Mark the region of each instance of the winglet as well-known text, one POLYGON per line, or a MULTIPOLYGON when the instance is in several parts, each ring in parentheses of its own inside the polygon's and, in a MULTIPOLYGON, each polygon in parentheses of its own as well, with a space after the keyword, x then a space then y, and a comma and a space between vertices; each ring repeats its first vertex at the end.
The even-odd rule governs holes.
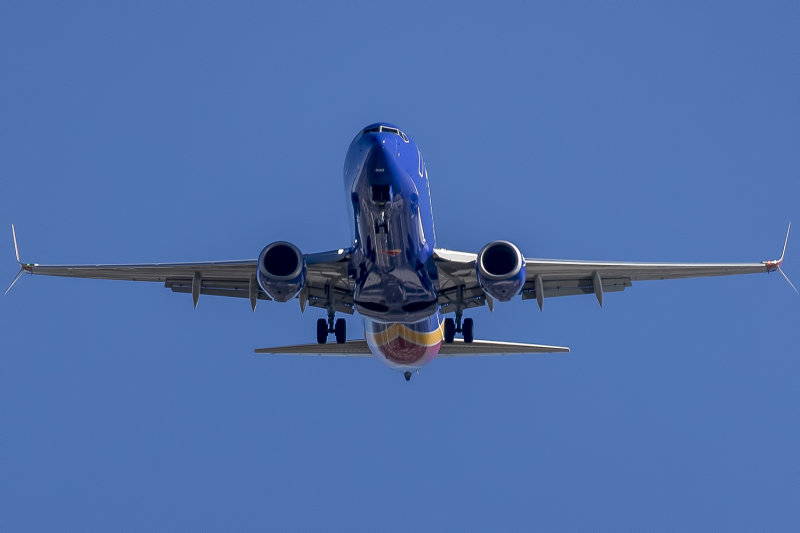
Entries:
POLYGON ((12 235, 15 251, 16 261, 21 265, 19 252, 18 249, 17 239, 16 237, 14 224, 12 222, 12 235))
POLYGON ((778 271, 797 294, 798 290, 781 268, 784 259, 791 227, 791 222, 789 222, 782 253, 779 259, 775 260, 764 261, 763 264, 765 265, 768 272, 778 271))
POLYGON ((791 221, 790 221, 787 228, 787 231, 783 248, 781 256, 779 260, 778 261, 778 266, 780 267, 783 262, 788 242, 789 235, 791 227, 791 221))
POLYGON ((19 271, 5 292, 4 295, 8 294, 24 272, 33 273, 33 268, 38 265, 35 264, 21 263, 17 241, 14 224, 12 222, 12 235, 14 246, 15 252, 15 256, 17 263, 21 266, 19 271))

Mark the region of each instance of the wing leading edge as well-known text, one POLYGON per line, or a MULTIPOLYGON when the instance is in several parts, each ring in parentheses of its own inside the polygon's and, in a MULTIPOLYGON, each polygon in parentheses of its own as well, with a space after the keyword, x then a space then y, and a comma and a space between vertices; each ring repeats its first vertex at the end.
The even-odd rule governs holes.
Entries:
MULTIPOLYGON (((788 229, 781 259, 750 263, 664 263, 588 261, 526 258, 526 280, 521 290, 522 299, 536 299, 541 309, 544 298, 595 293, 602 306, 603 293, 621 291, 631 286, 633 281, 680 279, 771 272, 777 270, 786 277, 781 269, 789 233, 788 229)), ((475 269, 477 254, 441 249, 435 249, 435 258, 440 276, 440 305, 443 313, 456 312, 460 296, 462 310, 487 304, 487 298, 478 282, 475 269)))
MULTIPOLYGON (((200 294, 245 298, 249 299, 254 310, 256 300, 270 300, 269 296, 261 289, 256 279, 257 263, 255 259, 247 260, 175 263, 116 264, 82 265, 44 265, 20 262, 15 230, 12 224, 12 231, 17 259, 20 265, 20 275, 25 272, 36 275, 112 280, 161 282, 174 292, 192 294, 196 306, 200 294)), ((307 289, 301 293, 301 307, 308 305, 325 308, 331 307, 337 312, 353 314, 352 288, 348 276, 349 250, 341 249, 332 251, 304 255, 307 267, 307 289)))
MULTIPOLYGON (((603 293, 622 291, 635 281, 689 278, 734 275, 778 271, 793 286, 781 269, 789 233, 788 229, 781 259, 751 263, 652 263, 533 259, 526 259, 526 280, 520 292, 523 299, 536 299, 541 309, 544 298, 595 293, 601 303, 603 293)), ((161 282, 174 292, 191 293, 196 304, 200 294, 248 298, 253 308, 258 299, 269 300, 256 281, 256 260, 171 263, 84 265, 44 265, 20 262, 15 230, 12 224, 15 252, 20 269, 9 290, 24 272, 37 275, 117 280, 161 282)), ((353 314, 353 285, 348 276, 349 250, 338 250, 306 255, 308 288, 300 294, 301 309, 307 305, 353 314)), ((459 305, 466 309, 492 303, 478 284, 475 268, 476 254, 436 248, 435 257, 440 279, 439 302, 441 313, 454 312, 459 305)))

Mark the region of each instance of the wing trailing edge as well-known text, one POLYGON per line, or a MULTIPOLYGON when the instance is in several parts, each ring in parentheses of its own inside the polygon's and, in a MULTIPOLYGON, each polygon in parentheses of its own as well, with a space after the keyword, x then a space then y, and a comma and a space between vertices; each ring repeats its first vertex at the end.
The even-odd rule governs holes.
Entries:
POLYGON ((566 353, 570 351, 568 347, 499 341, 483 340, 475 340, 468 344, 461 339, 455 339, 452 344, 442 344, 438 357, 467 356, 502 355, 544 353, 566 353))
MULTIPOLYGON (((543 353, 569 353, 569 347, 522 343, 482 340, 476 340, 467 344, 460 339, 456 339, 452 344, 442 344, 438 357, 503 355, 543 353)), ((259 348, 253 351, 257 354, 272 354, 326 356, 351 357, 369 357, 371 353, 365 340, 352 340, 342 344, 333 343, 323 344, 306 344, 267 348, 259 348)))
POLYGON ((278 347, 258 348, 253 351, 257 354, 303 355, 318 356, 362 357, 367 357, 372 355, 365 340, 361 339, 359 340, 351 340, 341 344, 335 343, 317 344, 319 343, 282 346, 278 347))

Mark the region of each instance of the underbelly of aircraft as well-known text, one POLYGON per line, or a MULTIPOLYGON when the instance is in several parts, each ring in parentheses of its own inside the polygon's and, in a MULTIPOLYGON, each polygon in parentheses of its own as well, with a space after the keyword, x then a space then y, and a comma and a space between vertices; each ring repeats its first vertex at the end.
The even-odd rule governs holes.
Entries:
POLYGON ((433 359, 438 353, 443 341, 442 327, 437 313, 421 321, 410 323, 383 323, 365 317, 365 338, 372 353, 394 368, 407 369, 414 369, 422 367, 433 359))

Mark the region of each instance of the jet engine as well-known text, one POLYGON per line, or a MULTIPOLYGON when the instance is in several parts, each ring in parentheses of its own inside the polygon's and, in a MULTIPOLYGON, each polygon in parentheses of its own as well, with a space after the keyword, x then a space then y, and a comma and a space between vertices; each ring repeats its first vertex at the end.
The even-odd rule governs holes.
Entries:
POLYGON ((285 302, 294 298, 302 289, 306 280, 306 266, 304 258, 299 249, 291 243, 281 241, 270 244, 263 249, 258 258, 258 271, 257 278, 260 286, 271 299, 280 302, 285 302))
POLYGON ((480 285, 487 294, 499 301, 508 301, 521 291, 526 279, 525 259, 519 249, 513 244, 507 241, 493 241, 482 248, 477 257, 476 264, 477 278, 480 285))

